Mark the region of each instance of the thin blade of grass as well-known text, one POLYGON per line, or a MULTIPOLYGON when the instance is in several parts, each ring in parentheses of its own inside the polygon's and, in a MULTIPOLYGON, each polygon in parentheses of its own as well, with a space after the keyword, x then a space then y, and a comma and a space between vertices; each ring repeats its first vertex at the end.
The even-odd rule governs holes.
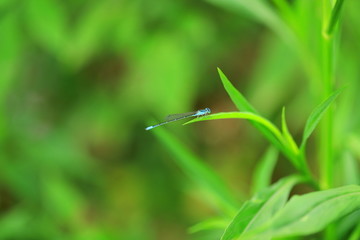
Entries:
MULTIPOLYGON (((255 114, 258 114, 256 110, 246 99, 232 84, 228 79, 224 73, 218 67, 218 70, 220 77, 225 89, 230 97, 232 101, 238 109, 240 111, 244 111, 255 114)), ((295 161, 294 155, 286 148, 282 142, 269 131, 269 129, 255 121, 248 119, 267 139, 292 161, 295 161)))
POLYGON ((208 120, 229 119, 244 119, 249 120, 266 136, 268 140, 284 154, 291 161, 294 166, 300 170, 301 165, 299 164, 297 156, 288 148, 286 143, 281 133, 276 126, 266 119, 254 113, 248 112, 225 112, 213 114, 198 118, 196 118, 183 124, 184 125, 196 122, 208 120))
POLYGON ((284 138, 287 142, 289 147, 291 148, 294 153, 298 154, 299 152, 299 151, 298 147, 289 131, 287 126, 285 114, 285 107, 283 107, 282 112, 282 131, 284 138))
POLYGON ((224 229, 226 228, 229 221, 229 219, 219 218, 216 218, 212 219, 208 219, 204 221, 200 222, 193 226, 188 229, 189 234, 190 233, 194 233, 207 230, 220 229, 224 229))
POLYGON ((225 75, 220 68, 217 68, 218 72, 224 87, 230 97, 232 101, 238 109, 240 111, 244 111, 254 113, 258 114, 257 113, 257 111, 255 109, 246 99, 232 84, 225 75))
POLYGON ((193 119, 185 123, 184 124, 184 125, 196 122, 204 121, 208 120, 229 119, 245 119, 253 121, 257 123, 266 129, 268 133, 271 133, 277 140, 278 141, 283 143, 283 138, 281 133, 275 125, 274 125, 268 120, 254 113, 248 112, 221 112, 223 113, 218 113, 205 116, 193 119))
POLYGON ((303 135, 302 143, 301 143, 300 147, 303 151, 305 150, 305 146, 308 139, 316 127, 328 108, 329 108, 334 101, 343 90, 343 88, 342 88, 332 93, 328 98, 315 108, 311 114, 310 115, 306 123, 303 135))
POLYGON ((176 162, 179 166, 187 175, 191 179, 199 185, 202 189, 206 190, 215 201, 222 210, 232 216, 236 210, 238 206, 238 202, 226 185, 222 180, 210 167, 205 164, 194 154, 182 144, 173 136, 163 129, 160 128, 155 131, 153 131, 155 135, 162 143, 173 155, 176 162))

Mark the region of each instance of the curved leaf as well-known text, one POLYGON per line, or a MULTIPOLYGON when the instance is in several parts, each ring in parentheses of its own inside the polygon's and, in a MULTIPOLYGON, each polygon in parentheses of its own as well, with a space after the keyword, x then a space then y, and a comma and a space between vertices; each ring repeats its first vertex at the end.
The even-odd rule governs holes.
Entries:
POLYGON ((329 190, 315 192, 299 196, 292 197, 288 203, 265 225, 248 233, 249 240, 255 236, 259 237, 263 236, 266 237, 270 236, 275 238, 279 237, 300 236, 312 234, 321 231, 330 223, 360 209, 360 186, 354 185, 346 186, 329 190))
POLYGON ((304 151, 307 140, 310 136, 321 119, 325 113, 326 111, 342 91, 344 89, 340 89, 336 91, 329 97, 326 100, 316 107, 310 115, 306 123, 303 135, 302 143, 300 148, 304 151))
POLYGON ((282 208, 286 201, 289 193, 293 186, 303 180, 300 176, 290 176, 279 181, 268 188, 262 191, 257 194, 250 200, 244 203, 239 211, 235 217, 225 231, 222 240, 230 240, 235 239, 240 236, 244 233, 261 225, 268 221, 280 208, 282 208))
POLYGON ((190 228, 189 229, 188 231, 191 233, 194 233, 207 230, 220 229, 220 230, 226 228, 227 224, 229 220, 224 218, 216 218, 212 219, 208 219, 199 223, 198 223, 190 228))
POLYGON ((220 68, 217 68, 218 72, 222 82, 225 89, 229 95, 233 103, 235 104, 239 111, 244 111, 253 113, 257 113, 257 111, 255 109, 246 99, 232 84, 228 79, 224 73, 222 72, 220 68))
POLYGON ((268 120, 254 113, 248 112, 225 112, 221 113, 218 113, 196 118, 183 124, 185 125, 191 123, 208 120, 225 119, 230 119, 235 118, 251 120, 257 123, 266 128, 266 130, 276 137, 277 140, 283 143, 284 141, 281 133, 275 125, 274 125, 268 120))
MULTIPOLYGON (((225 89, 233 102, 235 104, 239 111, 245 111, 257 115, 261 118, 254 107, 250 104, 242 94, 235 88, 222 71, 218 67, 218 71, 223 84, 225 89)), ((296 157, 286 145, 284 145, 284 142, 274 135, 267 127, 260 123, 251 119, 248 119, 267 139, 292 161, 295 166, 297 166, 296 161, 296 157)), ((279 130, 280 136, 281 134, 279 130)), ((267 121, 269 120, 264 119, 267 121)), ((215 114, 211 115, 212 116, 215 114)))
POLYGON ((294 153, 298 154, 299 150, 298 147, 289 131, 287 126, 285 114, 285 107, 283 107, 282 112, 282 132, 284 137, 287 142, 289 147, 291 148, 294 153))

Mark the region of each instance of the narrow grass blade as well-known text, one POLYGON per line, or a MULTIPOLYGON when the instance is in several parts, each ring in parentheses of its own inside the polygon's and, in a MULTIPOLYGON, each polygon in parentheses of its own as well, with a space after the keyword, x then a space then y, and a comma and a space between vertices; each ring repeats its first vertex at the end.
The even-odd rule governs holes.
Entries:
POLYGON ((316 233, 324 229, 330 223, 360 209, 360 186, 354 185, 351 185, 329 190, 314 192, 300 196, 293 196, 290 200, 268 223, 263 226, 253 230, 252 232, 249 232, 246 239, 252 239, 252 237, 266 237, 270 236, 274 238, 278 238, 296 236, 303 236, 316 233))
POLYGON ((155 131, 154 130, 154 134, 173 155, 176 162, 185 173, 202 188, 214 199, 220 208, 231 216, 237 208, 238 204, 235 197, 231 193, 222 180, 215 172, 206 165, 196 156, 175 138, 163 129, 160 128, 155 131))
POLYGON ((271 181, 271 177, 278 157, 278 153, 277 149, 272 146, 268 148, 261 160, 257 165, 257 166, 253 175, 252 186, 252 193, 254 194, 266 188, 270 185, 271 181))
POLYGON ((249 112, 225 112, 221 113, 218 113, 205 116, 193 119, 183 124, 185 125, 191 123, 208 120, 227 119, 245 119, 253 121, 264 127, 270 133, 274 136, 275 136, 278 141, 283 142, 283 138, 281 133, 275 125, 274 125, 268 120, 256 114, 249 112))
POLYGON ((213 219, 209 219, 196 224, 187 230, 191 233, 194 233, 202 231, 217 229, 224 229, 226 228, 229 221, 228 219, 220 218, 217 218, 213 219))
POLYGON ((226 229, 221 239, 224 240, 230 240, 235 239, 241 236, 242 234, 263 224, 273 217, 274 214, 280 209, 281 209, 286 202, 290 191, 294 185, 302 181, 302 178, 298 176, 290 176, 279 181, 273 185, 257 194, 250 200, 244 203, 239 211, 228 227, 226 229))
MULTIPOLYGON (((258 115, 257 111, 255 109, 246 99, 231 83, 222 71, 218 68, 218 71, 223 84, 225 89, 233 102, 235 104, 239 111, 244 111, 258 115)), ((284 154, 295 164, 296 156, 295 158, 294 154, 289 151, 282 141, 271 132, 267 127, 260 123, 252 119, 248 119, 266 138, 284 154)))
POLYGON ((321 119, 325 113, 326 111, 331 105, 341 92, 342 92, 343 88, 336 91, 329 97, 323 102, 313 110, 313 111, 310 115, 306 123, 303 135, 302 144, 301 142, 300 148, 304 151, 306 143, 308 139, 321 119))
POLYGON ((225 89, 229 95, 232 101, 240 111, 244 111, 253 113, 257 113, 257 111, 255 109, 246 99, 232 84, 221 70, 222 69, 218 68, 218 72, 221 79, 224 87, 225 89))
POLYGON ((285 114, 285 107, 283 107, 282 112, 282 131, 284 138, 286 141, 290 149, 296 154, 300 153, 298 147, 289 131, 287 126, 285 114))

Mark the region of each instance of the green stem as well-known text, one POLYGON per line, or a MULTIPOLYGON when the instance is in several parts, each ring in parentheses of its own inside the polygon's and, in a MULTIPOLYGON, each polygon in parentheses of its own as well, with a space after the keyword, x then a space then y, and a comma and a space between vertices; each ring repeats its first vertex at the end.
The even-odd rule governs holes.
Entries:
MULTIPOLYGON (((334 38, 333 36, 334 28, 339 19, 339 15, 343 0, 338 0, 334 9, 332 11, 331 1, 327 0, 322 0, 322 6, 323 12, 321 42, 322 48, 321 60, 322 82, 323 87, 322 96, 324 99, 333 92, 334 76, 333 55, 334 57, 334 38)), ((327 189, 333 187, 334 170, 333 133, 333 107, 330 107, 327 113, 325 114, 322 125, 320 127, 321 134, 320 141, 320 156, 319 160, 320 176, 320 189, 327 189)), ((331 240, 335 240, 334 238, 335 225, 331 224, 326 229, 324 233, 324 239, 331 240)))
MULTIPOLYGON (((333 111, 331 106, 329 110, 325 115, 322 123, 320 126, 321 135, 320 140, 320 184, 320 188, 325 189, 331 188, 332 185, 333 175, 333 111)), ((322 4, 323 10, 323 29, 321 37, 322 50, 321 61, 322 83, 323 88, 322 93, 322 98, 325 98, 330 95, 333 91, 333 46, 334 42, 332 37, 330 38, 325 34, 329 17, 331 12, 331 6, 329 0, 323 0, 322 4)))
POLYGON ((320 188, 317 182, 311 172, 306 160, 306 158, 303 151, 298 154, 298 161, 300 164, 301 165, 300 170, 301 174, 307 179, 307 181, 312 188, 317 191, 317 190, 321 189, 320 188))

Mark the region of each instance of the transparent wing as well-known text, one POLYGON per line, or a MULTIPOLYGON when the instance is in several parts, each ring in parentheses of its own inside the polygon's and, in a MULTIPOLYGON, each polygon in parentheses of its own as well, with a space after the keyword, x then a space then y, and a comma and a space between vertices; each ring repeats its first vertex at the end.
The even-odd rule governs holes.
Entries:
POLYGON ((193 111, 193 112, 182 113, 178 114, 172 114, 167 116, 165 120, 165 121, 169 121, 181 118, 185 118, 185 117, 189 116, 189 117, 197 113, 197 111, 193 111))

